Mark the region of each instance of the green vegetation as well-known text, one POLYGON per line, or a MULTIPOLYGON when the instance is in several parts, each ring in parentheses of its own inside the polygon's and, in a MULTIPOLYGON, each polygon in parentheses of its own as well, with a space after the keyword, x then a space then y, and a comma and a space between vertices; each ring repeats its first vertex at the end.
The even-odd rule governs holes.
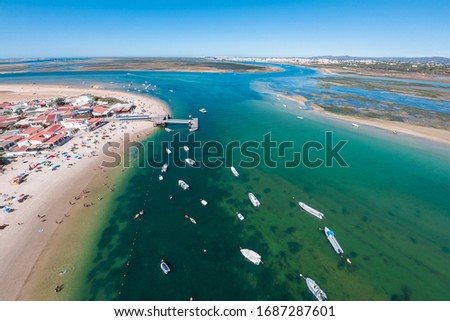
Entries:
POLYGON ((95 96, 91 99, 95 102, 102 101, 106 102, 111 105, 117 103, 125 103, 125 102, 116 98, 110 97, 101 97, 95 96))
POLYGON ((58 97, 60 98, 56 98, 55 101, 54 101, 57 106, 64 106, 65 104, 65 98, 58 97))
POLYGON ((450 92, 449 87, 443 86, 419 83, 410 83, 401 81, 370 79, 361 79, 357 77, 346 76, 342 77, 330 77, 324 78, 318 78, 318 82, 317 87, 325 89, 329 89, 333 86, 339 86, 353 88, 359 88, 369 90, 386 91, 401 95, 437 100, 450 100, 450 92))

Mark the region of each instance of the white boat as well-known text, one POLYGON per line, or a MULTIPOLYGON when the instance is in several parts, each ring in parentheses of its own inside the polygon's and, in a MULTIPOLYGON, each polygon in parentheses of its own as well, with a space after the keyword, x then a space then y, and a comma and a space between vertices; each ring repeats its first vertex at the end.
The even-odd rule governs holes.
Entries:
POLYGON ((202 200, 200 200, 202 205, 206 206, 208 203, 206 200, 200 199, 202 200))
POLYGON ((166 148, 166 150, 167 154, 171 154, 172 153, 170 149, 168 148, 166 148))
POLYGON ((187 153, 189 151, 189 147, 187 146, 183 146, 183 148, 187 153))
POLYGON ((196 220, 193 218, 187 215, 185 215, 185 219, 186 218, 188 219, 192 222, 190 223, 197 224, 196 220))
POLYGON ((170 271, 170 269, 168 265, 166 265, 168 264, 163 261, 165 260, 161 260, 161 262, 160 266, 163 272, 167 275, 170 271))
POLYGON ((337 240, 336 240, 334 232, 329 229, 326 227, 325 226, 324 231, 326 236, 328 240, 337 254, 343 254, 344 252, 337 240))
MULTIPOLYGON (((305 280, 307 285, 309 289, 317 299, 317 300, 321 301, 325 301, 327 300, 327 296, 325 292, 317 285, 315 281, 310 278, 306 277, 305 280)), ((304 275, 300 274, 301 277, 304 277, 302 276, 304 275)))
POLYGON ((284 106, 282 107, 287 108, 287 105, 285 104, 282 105, 284 106))
POLYGON ((256 265, 259 265, 261 262, 262 264, 261 256, 256 252, 252 250, 248 249, 243 249, 241 248, 240 250, 243 256, 248 260, 256 265))
POLYGON ((168 167, 168 164, 166 163, 162 166, 161 171, 162 172, 166 172, 168 167))
POLYGON ((305 210, 307 212, 316 217, 320 219, 322 219, 324 218, 324 214, 317 210, 309 206, 302 202, 298 202, 299 206, 305 210))
POLYGON ((248 195, 248 196, 250 200, 253 205, 253 206, 258 207, 260 206, 260 202, 259 201, 253 193, 249 192, 248 195))
POLYGON ((205 108, 201 108, 199 111, 205 114, 206 112, 207 114, 207 110, 205 108))
POLYGON ((241 219, 241 221, 244 220, 244 217, 241 213, 237 212, 236 213, 236 214, 240 221, 241 219))
POLYGON ((297 116, 298 119, 303 119, 303 117, 301 116, 297 116))
POLYGON ((232 172, 234 175, 234 176, 239 177, 239 174, 234 166, 230 166, 232 167, 230 168, 232 172))
POLYGON ((183 180, 179 180, 178 183, 178 184, 182 189, 187 190, 189 189, 189 185, 184 181, 183 180))
POLYGON ((164 179, 162 175, 159 175, 158 179, 160 180, 158 181, 162 181, 164 179))
POLYGON ((167 128, 166 126, 165 131, 169 132, 173 132, 174 130, 170 128, 167 128))
POLYGON ((185 161, 188 165, 193 166, 196 164, 195 160, 194 160, 190 158, 186 158, 185 161))
POLYGON ((352 127, 353 126, 357 128, 358 128, 361 126, 355 123, 352 123, 352 127))

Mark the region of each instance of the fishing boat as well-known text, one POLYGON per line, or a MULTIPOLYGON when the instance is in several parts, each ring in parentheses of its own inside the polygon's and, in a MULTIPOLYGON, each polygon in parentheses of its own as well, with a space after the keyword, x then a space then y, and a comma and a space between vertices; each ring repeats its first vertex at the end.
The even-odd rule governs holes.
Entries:
POLYGON ((184 181, 183 180, 179 180, 178 183, 178 184, 182 189, 187 190, 189 189, 189 185, 184 181))
POLYGON ((161 175, 160 174, 158 178, 159 180, 160 181, 161 181, 165 178, 161 175))
POLYGON ((201 108, 199 111, 205 114, 207 113, 207 110, 205 108, 201 108))
POLYGON ((166 150, 167 154, 171 154, 172 153, 170 149, 168 148, 166 148, 166 150))
POLYGON ((306 277, 305 279, 301 273, 300 276, 304 278, 309 289, 317 299, 317 300, 321 301, 325 301, 327 300, 327 296, 325 292, 317 285, 315 281, 310 278, 306 277))
POLYGON ((202 205, 206 206, 208 203, 206 200, 200 199, 202 200, 200 200, 202 205))
POLYGON ((253 263, 253 264, 258 265, 261 263, 263 263, 261 259, 261 256, 256 252, 252 250, 248 249, 243 249, 241 248, 240 250, 242 255, 248 260, 253 263))
POLYGON ((352 127, 353 126, 357 128, 358 128, 361 126, 355 123, 352 123, 352 127))
POLYGON ((326 227, 325 226, 324 231, 326 236, 328 240, 337 254, 343 254, 344 252, 337 240, 336 240, 334 232, 326 227))
POLYGON ((253 206, 258 207, 260 206, 260 202, 253 193, 249 192, 248 195, 248 196, 250 200, 253 205, 253 206))
POLYGON ((166 262, 165 263, 163 259, 162 258, 160 266, 162 270, 166 275, 171 271, 169 267, 166 262))
POLYGON ((230 168, 235 177, 239 177, 239 174, 234 166, 230 166, 232 167, 230 168))
POLYGON ((241 221, 244 220, 244 217, 241 213, 237 212, 236 213, 236 214, 240 221, 241 219, 241 221))
POLYGON ((161 171, 162 172, 166 172, 168 167, 168 164, 166 163, 162 166, 161 171))
POLYGON ((195 160, 194 160, 190 158, 186 158, 185 161, 188 165, 193 166, 196 164, 195 160))
POLYGON ((183 148, 187 153, 189 151, 189 147, 187 146, 183 146, 183 148))
POLYGON ((174 130, 170 128, 167 128, 166 126, 165 131, 169 132, 173 132, 174 130))
POLYGON ((197 222, 195 221, 196 220, 191 217, 187 215, 185 215, 185 218, 189 219, 193 224, 197 224, 197 222))
POLYGON ((317 210, 309 206, 302 202, 298 202, 299 206, 305 210, 307 212, 316 217, 320 219, 322 219, 324 218, 324 214, 317 210))

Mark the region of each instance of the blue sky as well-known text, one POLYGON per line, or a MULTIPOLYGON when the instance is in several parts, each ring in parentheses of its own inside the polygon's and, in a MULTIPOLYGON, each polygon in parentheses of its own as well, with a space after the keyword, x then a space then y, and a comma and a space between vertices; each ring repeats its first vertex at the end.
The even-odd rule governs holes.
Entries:
POLYGON ((450 0, 377 0, 300 0, 292 1, 246 0, 210 1, 198 0, 123 1, 47 0, 0 0, 0 58, 39 57, 135 56, 170 56, 292 56, 337 55, 370 56, 441 56, 450 57, 450 0))

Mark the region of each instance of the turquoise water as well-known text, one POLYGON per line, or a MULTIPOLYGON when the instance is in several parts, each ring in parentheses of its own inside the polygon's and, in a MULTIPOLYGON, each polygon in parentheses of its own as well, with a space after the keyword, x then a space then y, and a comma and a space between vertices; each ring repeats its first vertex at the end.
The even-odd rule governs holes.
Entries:
MULTIPOLYGON (((299 109, 297 104, 283 99, 278 101, 269 89, 291 92, 320 94, 320 90, 314 86, 317 73, 309 69, 286 67, 285 72, 268 74, 234 74, 135 72, 101 72, 30 74, 1 76, 0 81, 50 82, 83 85, 102 82, 114 89, 122 89, 131 82, 139 86, 146 81, 157 86, 151 94, 169 103, 174 117, 185 118, 190 114, 200 119, 200 130, 194 134, 200 142, 215 140, 225 144, 231 141, 261 140, 269 131, 275 141, 293 141, 297 151, 309 140, 324 143, 325 131, 332 131, 334 143, 340 140, 348 140, 341 153, 349 166, 287 168, 280 162, 275 169, 261 164, 254 168, 243 168, 238 165, 241 155, 233 155, 233 163, 242 175, 236 179, 228 168, 177 168, 171 164, 164 180, 158 182, 159 168, 135 168, 131 179, 122 182, 124 193, 111 202, 111 217, 96 246, 98 255, 90 265, 85 267, 89 273, 85 288, 76 299, 99 300, 186 300, 192 297, 196 300, 314 300, 298 273, 307 275, 314 279, 332 300, 449 300, 450 229, 450 147, 362 126, 357 130, 347 123, 323 117, 312 111, 299 109), (325 226, 331 228, 353 264, 349 265, 333 251, 321 229, 325 226), (264 265, 256 266, 245 260, 239 252, 240 246, 252 249, 261 254, 264 265), (326 214, 326 220, 320 221, 303 212, 297 204, 301 200, 326 214), (260 208, 252 207, 247 197, 248 190, 254 192, 262 203, 260 208), (162 273, 158 264, 163 257, 173 270, 168 276, 162 273), (181 178, 191 185, 190 191, 183 191, 176 184, 181 178), (146 212, 140 221, 132 220, 133 214, 142 209, 146 212), (238 221, 235 211, 243 212, 246 220, 238 221), (187 214, 196 219, 196 226, 183 216, 187 214), (202 107, 208 108, 205 116, 197 111, 202 107), (207 206, 200 205, 200 198, 209 201, 207 206)), ((150 139, 156 143, 169 142, 173 134, 161 130, 150 139)), ((414 98, 385 93, 387 100, 410 104, 414 98)), ((191 157, 200 161, 204 155, 191 149, 191 157)), ((180 126, 180 137, 187 137, 188 131, 180 126)), ((166 156, 158 148, 155 154, 166 156)), ((181 149, 181 158, 185 159, 185 151, 181 149)))

